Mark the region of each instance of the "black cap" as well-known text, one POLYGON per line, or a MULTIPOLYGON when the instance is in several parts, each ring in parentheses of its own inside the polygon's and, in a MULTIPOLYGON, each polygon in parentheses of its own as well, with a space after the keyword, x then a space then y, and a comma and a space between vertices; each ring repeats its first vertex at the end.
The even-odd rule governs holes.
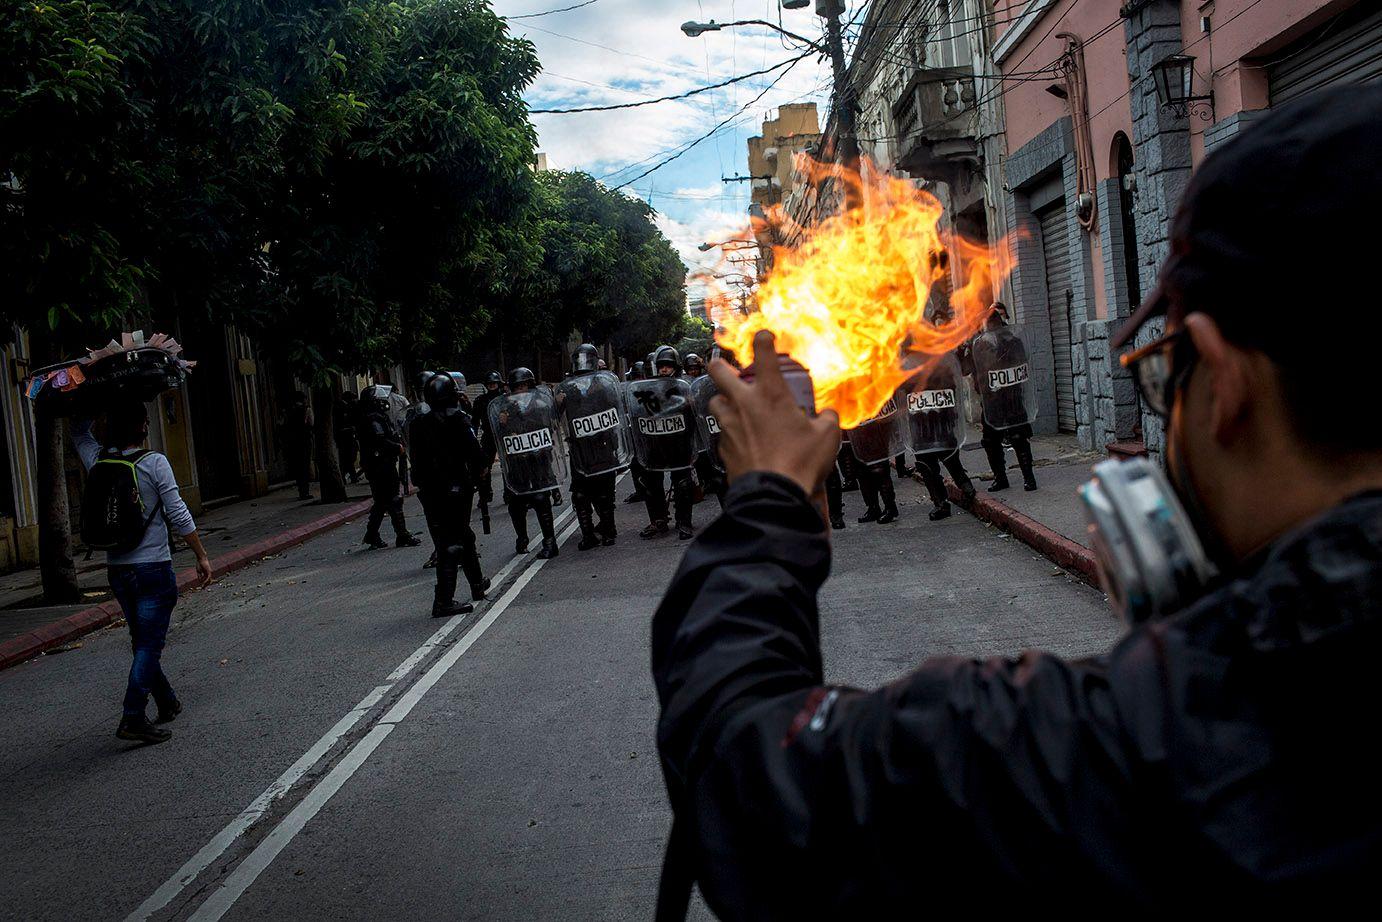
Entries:
POLYGON ((1361 308, 1376 315, 1360 277, 1378 260, 1376 222, 1382 212, 1382 85, 1352 86, 1317 92, 1272 112, 1207 158, 1192 177, 1179 204, 1171 230, 1171 250, 1155 289, 1113 337, 1113 346, 1122 347, 1150 317, 1165 316, 1174 324, 1190 311, 1212 315, 1230 341, 1262 350, 1275 358, 1328 342, 1310 334, 1338 335, 1337 324, 1329 324, 1331 315, 1342 321, 1361 308))

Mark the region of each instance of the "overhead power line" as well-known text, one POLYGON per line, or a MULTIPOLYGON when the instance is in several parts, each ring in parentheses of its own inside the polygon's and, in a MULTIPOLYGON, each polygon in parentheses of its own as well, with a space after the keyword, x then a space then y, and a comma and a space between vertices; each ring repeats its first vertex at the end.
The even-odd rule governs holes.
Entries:
POLYGON ((628 103, 558 109, 532 109, 529 114, 562 114, 609 111, 639 107, 684 99, 770 73, 791 65, 802 58, 798 57, 783 61, 771 67, 734 77, 715 84, 700 87, 678 94, 628 103))
POLYGON ((633 178, 613 187, 617 190, 630 185, 672 162, 715 134, 726 125, 754 106, 788 74, 797 63, 816 52, 809 51, 792 60, 786 68, 756 96, 733 114, 707 132, 633 178))
POLYGON ((598 0, 584 0, 586 1, 570 6, 536 13, 501 17, 500 18, 508 21, 537 18, 570 11, 582 8, 591 5, 598 0))

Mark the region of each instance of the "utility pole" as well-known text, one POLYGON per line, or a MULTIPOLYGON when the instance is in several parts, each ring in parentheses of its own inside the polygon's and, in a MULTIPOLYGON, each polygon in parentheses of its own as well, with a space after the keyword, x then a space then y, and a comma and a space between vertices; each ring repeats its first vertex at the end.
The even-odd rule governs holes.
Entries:
POLYGON ((842 16, 846 9, 843 0, 816 0, 816 13, 826 20, 827 44, 832 64, 833 76, 833 108, 837 120, 839 159, 848 169, 857 171, 859 155, 855 119, 853 92, 849 82, 842 38, 842 16))

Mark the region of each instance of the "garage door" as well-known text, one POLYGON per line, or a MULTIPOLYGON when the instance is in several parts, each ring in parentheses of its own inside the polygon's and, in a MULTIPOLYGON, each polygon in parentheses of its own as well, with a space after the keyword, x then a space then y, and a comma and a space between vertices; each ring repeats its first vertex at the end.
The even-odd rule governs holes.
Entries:
POLYGON ((1062 432, 1074 432, 1076 428, 1074 390, 1071 347, 1070 305, 1071 301, 1071 272, 1065 207, 1063 199, 1037 215, 1040 222, 1047 281, 1047 307, 1053 347, 1058 426, 1062 432))
POLYGON ((1382 80, 1382 7, 1373 0, 1363 0, 1265 61, 1268 72, 1271 104, 1276 106, 1328 86, 1382 80))

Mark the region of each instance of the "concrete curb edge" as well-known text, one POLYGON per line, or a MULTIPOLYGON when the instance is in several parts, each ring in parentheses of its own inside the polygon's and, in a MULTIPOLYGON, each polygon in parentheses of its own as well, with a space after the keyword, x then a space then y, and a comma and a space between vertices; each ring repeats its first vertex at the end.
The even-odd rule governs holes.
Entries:
POLYGON ((981 494, 970 504, 966 504, 960 491, 952 481, 946 481, 947 490, 953 503, 966 509, 976 517, 1011 534, 1096 589, 1100 588, 1097 562, 1093 551, 1073 541, 995 498, 981 494))
MULTIPOLYGON (((28 632, 0 644, 0 670, 11 667, 115 622, 124 616, 117 601, 109 600, 28 632)), ((368 512, 371 501, 365 500, 352 503, 322 517, 213 559, 213 579, 219 579, 265 557, 298 545, 346 523, 368 512)), ((195 569, 186 569, 176 575, 179 595, 198 589, 195 569)))

